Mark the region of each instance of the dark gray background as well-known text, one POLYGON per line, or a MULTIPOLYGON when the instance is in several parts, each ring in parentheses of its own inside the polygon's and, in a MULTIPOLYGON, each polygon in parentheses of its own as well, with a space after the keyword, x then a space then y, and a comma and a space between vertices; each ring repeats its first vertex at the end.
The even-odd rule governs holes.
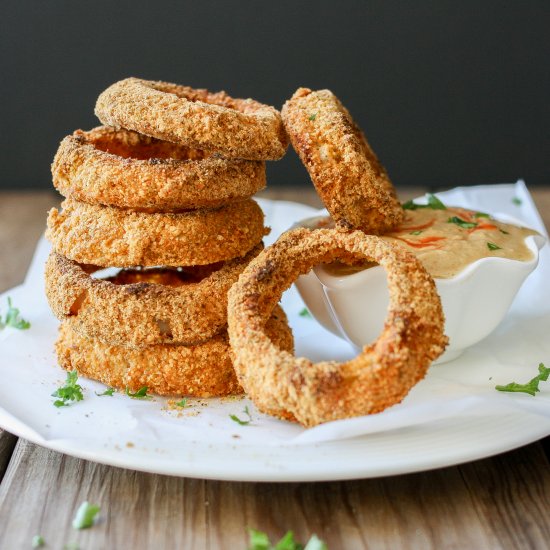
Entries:
MULTIPOLYGON (((92 112, 97 94, 112 82, 128 76, 167 80, 213 90, 224 89, 236 97, 249 97, 280 107, 298 86, 332 89, 350 110, 397 184, 441 186, 510 181, 524 176, 529 184, 549 183, 550 130, 550 2, 445 1, 307 2, 181 2, 51 1, 3 1, 0 13, 1 98, 0 185, 5 188, 49 187, 49 166, 59 140, 76 128, 90 128, 98 124, 92 112)), ((269 184, 306 184, 308 176, 292 151, 281 162, 268 164, 269 184)))

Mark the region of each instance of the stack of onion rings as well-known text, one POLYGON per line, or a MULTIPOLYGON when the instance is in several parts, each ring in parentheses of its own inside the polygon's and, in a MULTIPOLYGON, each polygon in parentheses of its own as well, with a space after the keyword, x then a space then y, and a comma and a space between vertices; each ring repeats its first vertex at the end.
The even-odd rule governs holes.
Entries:
POLYGON ((260 410, 279 417, 297 421, 306 426, 313 426, 323 422, 378 412, 401 401, 418 381, 424 377, 430 363, 444 351, 447 339, 443 332, 444 319, 440 300, 433 281, 416 257, 400 247, 358 231, 346 233, 335 229, 306 230, 297 229, 287 233, 253 260, 230 291, 228 315, 230 343, 235 357, 234 366, 240 383, 260 410), (271 341, 264 329, 266 322, 282 294, 300 274, 306 273, 316 264, 338 260, 345 263, 353 263, 364 259, 381 264, 387 271, 390 303, 384 329, 376 342, 364 348, 357 358, 341 364, 334 361, 325 361, 315 364, 305 358, 297 358, 271 341))
POLYGON ((205 89, 196 89, 171 83, 150 81, 134 78, 127 78, 112 85, 99 96, 95 109, 96 114, 103 124, 136 131, 145 135, 203 150, 220 152, 225 158, 241 158, 251 160, 278 160, 285 154, 288 141, 279 112, 274 108, 250 99, 235 99, 222 92, 213 93, 205 89))
POLYGON ((165 212, 176 212, 180 210, 217 207, 248 198, 265 187, 265 164, 259 161, 229 160, 194 149, 142 135, 135 132, 104 127, 99 127, 87 132, 78 130, 65 138, 61 143, 53 161, 52 170, 54 186, 65 196, 92 204, 99 204, 144 211, 165 212))
MULTIPOLYGON (((114 386, 135 389, 147 384, 150 391, 164 394, 223 395, 241 391, 231 366, 227 333, 227 291, 251 259, 263 248, 262 239, 267 232, 261 207, 249 197, 265 186, 265 160, 282 158, 288 143, 279 111, 252 100, 233 99, 223 92, 215 93, 167 83, 127 79, 108 88, 97 100, 96 113, 106 125, 86 132, 79 130, 62 140, 51 168, 55 187, 66 197, 60 208, 50 210, 46 234, 54 248, 46 267, 46 292, 50 305, 62 323, 56 348, 60 365, 114 386), (103 280, 96 272, 112 266, 125 269, 103 280)), ((284 349, 292 349, 292 336, 281 311, 270 321, 271 333, 284 349)))
POLYGON ((293 146, 306 167, 319 195, 336 223, 346 229, 360 229, 367 233, 382 234, 397 226, 403 217, 403 211, 387 173, 368 144, 364 135, 335 95, 328 90, 313 91, 300 87, 282 109, 282 117, 293 146))

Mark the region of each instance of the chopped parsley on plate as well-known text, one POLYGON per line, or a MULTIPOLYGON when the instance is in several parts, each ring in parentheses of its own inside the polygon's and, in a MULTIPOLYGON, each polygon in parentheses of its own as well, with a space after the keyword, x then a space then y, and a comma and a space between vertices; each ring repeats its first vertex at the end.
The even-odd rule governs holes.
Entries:
POLYGON ((513 382, 506 385, 499 385, 495 386, 495 390, 506 392, 517 392, 526 393, 534 397, 539 390, 539 383, 542 381, 547 381, 550 374, 550 368, 545 367, 544 363, 540 363, 538 367, 539 374, 531 379, 530 381, 524 384, 513 382))
POLYGON ((133 399, 140 399, 147 400, 152 399, 152 396, 147 395, 148 386, 144 386, 139 389, 139 390, 135 392, 131 392, 129 388, 127 386, 125 391, 126 395, 133 399))
POLYGON ((70 405, 71 403, 81 401, 84 397, 82 392, 82 388, 77 382, 78 378, 78 374, 76 370, 68 371, 65 384, 50 395, 59 398, 53 403, 57 408, 70 405))
POLYGON ((20 309, 13 307, 12 302, 10 297, 7 298, 8 305, 8 309, 4 318, 0 317, 0 329, 7 327, 14 328, 20 330, 25 330, 30 328, 30 322, 20 317, 20 309))
POLYGON ((248 406, 245 406, 243 412, 247 417, 248 415, 248 420, 244 420, 233 414, 229 415, 230 419, 242 426, 248 425, 252 422, 252 418, 250 414, 248 406))

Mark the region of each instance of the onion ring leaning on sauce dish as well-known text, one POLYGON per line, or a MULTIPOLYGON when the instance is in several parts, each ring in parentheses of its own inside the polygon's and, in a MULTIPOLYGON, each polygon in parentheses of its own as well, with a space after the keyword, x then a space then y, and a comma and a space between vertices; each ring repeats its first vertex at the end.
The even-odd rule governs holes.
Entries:
MULTIPOLYGON (((98 380, 112 387, 134 391, 146 385, 149 392, 164 395, 186 395, 198 397, 218 397, 242 393, 233 368, 226 330, 203 343, 192 346, 170 345, 154 345, 136 350, 121 346, 111 346, 80 336, 66 321, 61 324, 58 339, 55 346, 60 366, 67 370, 76 369, 81 375, 98 380)), ((266 331, 278 346, 290 352, 293 348, 292 332, 288 326, 286 317, 280 308, 276 308, 267 325, 266 331)))
POLYGON ((107 127, 100 127, 87 131, 78 130, 63 139, 53 160, 52 173, 54 186, 64 195, 87 203, 161 212, 172 212, 184 209, 211 208, 250 197, 265 187, 265 163, 257 161, 228 160, 166 141, 162 141, 127 130, 117 130, 107 127))
POLYGON ((89 275, 100 268, 90 266, 83 266, 52 251, 47 261, 45 274, 46 293, 51 309, 59 320, 70 320, 73 329, 79 333, 107 344, 141 347, 156 344, 192 344, 204 341, 223 330, 227 322, 227 293, 247 264, 263 248, 260 244, 244 257, 203 268, 193 268, 186 271, 162 270, 123 271, 110 279, 93 278, 89 275))
POLYGON ((415 384, 424 377, 431 362, 443 352, 447 339, 443 332, 444 319, 440 301, 433 280, 414 256, 398 246, 358 231, 347 233, 333 229, 297 229, 288 232, 251 262, 229 292, 228 329, 238 380, 260 411, 279 417, 297 421, 307 427, 329 421, 379 412, 401 401, 415 384), (326 361, 315 364, 305 358, 298 358, 274 345, 264 331, 265 323, 283 293, 300 275, 308 272, 314 265, 339 260, 349 264, 365 259, 377 262, 386 269, 390 294, 390 303, 384 328, 377 341, 365 347, 355 359, 344 363, 326 361))
POLYGON ((330 90, 313 91, 301 87, 282 107, 282 117, 293 146, 307 170, 317 191, 335 222, 346 229, 360 229, 367 233, 380 234, 389 231, 403 219, 403 211, 387 173, 370 147, 363 133, 353 120, 347 110, 330 90))
POLYGON ((235 99, 223 92, 213 92, 165 82, 149 81, 136 78, 128 78, 115 83, 99 95, 95 108, 95 114, 103 124, 135 131, 149 136, 199 149, 218 152, 226 158, 241 158, 251 160, 279 160, 285 153, 288 141, 279 112, 274 108, 250 99, 235 99))
POLYGON ((144 213, 98 205, 91 205, 67 198, 61 205, 64 210, 51 209, 48 216, 46 236, 52 243, 55 251, 77 262, 104 267, 157 266, 177 267, 209 264, 243 256, 261 241, 268 231, 263 225, 264 215, 257 203, 249 199, 215 209, 195 210, 179 213, 144 213))

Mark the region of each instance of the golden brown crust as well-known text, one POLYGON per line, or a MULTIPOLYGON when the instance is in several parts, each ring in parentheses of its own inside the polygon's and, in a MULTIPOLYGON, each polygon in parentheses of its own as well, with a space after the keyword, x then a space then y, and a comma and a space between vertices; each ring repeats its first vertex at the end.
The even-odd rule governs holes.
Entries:
POLYGON ((414 256, 400 247, 359 231, 346 233, 335 229, 306 230, 296 229, 287 233, 252 261, 229 292, 228 329, 238 379, 247 393, 261 411, 284 418, 296 420, 307 427, 328 421, 379 412, 401 401, 415 384, 424 377, 431 362, 443 352, 447 339, 443 332, 444 319, 440 301, 433 280, 414 256), (273 344, 263 331, 264 324, 281 295, 299 275, 308 272, 314 265, 337 260, 351 264, 361 259, 375 261, 386 269, 390 294, 390 304, 383 331, 376 342, 365 347, 358 357, 345 363, 326 361, 315 364, 305 358, 297 358, 273 344))
POLYGON ((403 211, 387 173, 368 144, 364 135, 335 95, 329 90, 312 91, 301 87, 282 108, 282 117, 292 144, 309 173, 317 191, 335 222, 347 229, 360 229, 367 233, 381 234, 390 230, 400 222, 403 216, 403 211))
POLYGON ((227 158, 240 158, 252 160, 277 160, 285 154, 288 141, 278 110, 250 99, 235 99, 222 92, 214 93, 204 89, 196 89, 171 83, 150 81, 134 78, 128 78, 115 83, 100 94, 94 111, 103 124, 133 130, 145 135, 199 149, 218 152, 227 158))
POLYGON ((243 256, 261 241, 266 232, 263 222, 263 213, 256 202, 249 199, 211 210, 196 210, 180 213, 144 213, 98 205, 91 205, 67 198, 61 205, 63 210, 51 209, 48 218, 46 236, 52 243, 55 251, 77 262, 105 267, 158 266, 169 266, 173 267, 208 264, 243 256))
POLYGON ((108 344, 141 347, 154 344, 192 344, 204 341, 223 330, 227 322, 227 292, 251 259, 259 253, 263 246, 257 246, 245 257, 229 261, 198 282, 177 286, 142 282, 130 284, 116 284, 108 280, 90 277, 90 273, 98 268, 83 266, 52 251, 46 265, 45 276, 46 294, 51 308, 58 319, 68 321, 73 329, 83 335, 108 344))
POLYGON ((257 161, 228 160, 166 141, 162 141, 127 130, 117 130, 107 127, 99 127, 88 131, 78 130, 63 139, 53 161, 52 172, 54 186, 66 197, 89 203, 162 212, 178 211, 183 209, 212 208, 235 201, 246 199, 265 187, 265 163, 257 161))
MULTIPOLYGON (((63 322, 60 327, 58 340, 55 345, 59 363, 66 370, 76 369, 81 375, 98 380, 112 387, 136 391, 143 386, 147 386, 148 392, 163 395, 187 395, 197 397, 217 397, 243 393, 237 380, 232 364, 228 339, 226 331, 201 344, 193 346, 155 345, 137 350, 119 346, 110 346, 84 337, 75 332, 68 323, 63 322)), ((267 324, 267 332, 278 346, 291 352, 293 347, 292 333, 281 309, 277 308, 267 324)))

